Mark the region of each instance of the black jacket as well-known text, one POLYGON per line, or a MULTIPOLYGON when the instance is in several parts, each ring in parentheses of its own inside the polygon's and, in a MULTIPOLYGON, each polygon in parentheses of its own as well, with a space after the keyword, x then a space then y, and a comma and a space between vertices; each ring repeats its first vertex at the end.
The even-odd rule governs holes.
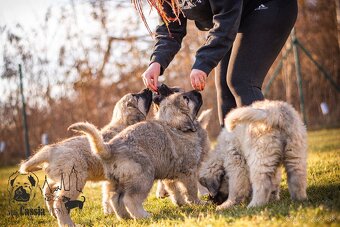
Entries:
MULTIPOLYGON (((156 62, 160 63, 161 67, 161 75, 168 66, 176 54, 180 50, 182 40, 186 34, 187 19, 194 20, 197 27, 201 30, 209 31, 207 39, 204 45, 197 50, 195 63, 192 68, 201 70, 208 74, 212 71, 223 57, 230 49, 238 31, 240 23, 242 17, 250 12, 260 5, 269 0, 182 0, 182 10, 184 14, 179 17, 180 21, 169 23, 168 28, 162 20, 156 30, 156 42, 153 53, 151 56, 151 63, 156 62)), ((171 7, 167 4, 164 4, 164 9, 167 15, 174 17, 171 7)))

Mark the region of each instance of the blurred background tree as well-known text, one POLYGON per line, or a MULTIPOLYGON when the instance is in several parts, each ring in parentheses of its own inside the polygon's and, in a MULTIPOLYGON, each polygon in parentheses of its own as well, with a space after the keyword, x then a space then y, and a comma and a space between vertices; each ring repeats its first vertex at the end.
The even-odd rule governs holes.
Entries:
MULTIPOLYGON (((41 135, 48 132, 50 144, 73 135, 65 130, 70 124, 79 121, 89 121, 100 127, 109 122, 114 104, 125 93, 138 91, 144 87, 140 76, 146 68, 153 45, 153 41, 129 1, 113 0, 101 0, 99 1, 71 1, 47 9, 44 20, 38 21, 36 28, 26 27, 20 24, 13 26, 0 23, 1 56, 0 81, 0 141, 7 143, 4 152, 0 153, 0 165, 13 164, 24 158, 23 132, 20 97, 18 86, 18 64, 23 64, 25 94, 27 102, 29 133, 31 149, 36 151, 41 145, 41 135)), ((339 72, 339 40, 340 22, 339 3, 335 0, 299 0, 299 14, 296 26, 296 33, 299 40, 311 52, 313 57, 329 72, 336 83, 340 85, 339 72)), ((340 106, 338 106, 339 94, 304 55, 300 54, 308 129, 339 126, 340 106), (329 112, 326 116, 321 113, 320 105, 324 101, 329 106, 329 112)), ((185 38, 180 53, 170 65, 162 79, 167 84, 191 89, 189 75, 196 49, 205 42, 206 33, 198 31, 193 23, 189 23, 188 34, 185 38)), ((286 100, 299 110, 299 102, 293 54, 288 56, 278 76, 270 88, 267 98, 286 100)), ((204 102, 203 109, 210 108, 216 109, 216 97, 214 85, 214 72, 209 77, 207 87, 203 92, 204 102)), ((220 131, 216 110, 208 128, 210 137, 214 139, 220 131)), ((158 19, 153 11, 149 20, 150 27, 154 27, 158 19)), ((281 56, 280 54, 268 75, 264 84, 266 84, 281 56)), ((289 49, 290 41, 289 39, 281 54, 289 49)), ((146 14, 149 8, 145 7, 146 14)))

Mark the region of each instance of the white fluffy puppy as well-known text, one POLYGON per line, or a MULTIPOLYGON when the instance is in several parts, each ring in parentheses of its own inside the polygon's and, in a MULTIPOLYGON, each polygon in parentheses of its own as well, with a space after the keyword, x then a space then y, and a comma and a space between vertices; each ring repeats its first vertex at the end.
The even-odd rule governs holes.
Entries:
POLYGON ((216 209, 226 209, 241 202, 252 192, 252 199, 248 207, 260 206, 268 203, 271 195, 274 194, 275 198, 279 200, 279 186, 281 178, 279 165, 283 165, 287 173, 289 191, 292 199, 297 200, 304 200, 307 198, 306 191, 306 168, 307 154, 306 129, 298 114, 290 104, 280 101, 270 101, 266 100, 255 102, 251 106, 238 108, 230 112, 225 119, 225 124, 227 128, 223 130, 219 136, 215 150, 210 153, 210 157, 203 163, 200 173, 200 183, 204 186, 208 188, 211 196, 216 203, 221 204, 216 209))

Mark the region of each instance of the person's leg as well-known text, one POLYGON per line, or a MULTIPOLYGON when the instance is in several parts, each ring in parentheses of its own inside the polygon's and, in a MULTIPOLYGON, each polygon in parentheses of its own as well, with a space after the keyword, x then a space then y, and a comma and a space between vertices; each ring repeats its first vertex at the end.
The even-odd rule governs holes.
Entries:
POLYGON ((222 128, 224 125, 224 119, 226 115, 231 109, 236 107, 236 104, 235 99, 228 86, 226 76, 227 78, 227 69, 231 52, 231 49, 223 58, 215 69, 215 84, 217 96, 217 102, 218 112, 219 122, 222 128))
POLYGON ((236 100, 237 106, 249 105, 255 101, 264 99, 261 89, 263 81, 268 71, 285 43, 296 20, 297 12, 297 4, 296 0, 273 0, 266 3, 264 7, 255 10, 242 19, 239 31, 234 42, 228 68, 227 77, 227 83, 236 100))

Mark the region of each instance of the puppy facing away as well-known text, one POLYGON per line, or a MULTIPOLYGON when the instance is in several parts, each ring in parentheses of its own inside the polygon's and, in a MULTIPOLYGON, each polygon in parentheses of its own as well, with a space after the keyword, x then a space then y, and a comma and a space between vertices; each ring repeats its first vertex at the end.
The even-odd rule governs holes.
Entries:
POLYGON ((253 103, 251 106, 238 108, 230 112, 225 119, 225 124, 227 128, 222 131, 218 138, 216 147, 209 158, 202 166, 200 173, 200 183, 208 188, 211 196, 216 203, 221 204, 216 209, 226 209, 241 202, 252 193, 252 198, 248 207, 254 207, 263 205, 267 203, 272 195, 279 200, 279 185, 281 180, 280 169, 280 165, 283 165, 287 174, 288 186, 292 200, 303 200, 307 199, 306 189, 307 185, 306 179, 307 171, 307 154, 306 129, 298 114, 292 106, 287 103, 280 101, 271 101, 265 100, 253 103))
MULTIPOLYGON (((202 140, 207 140, 207 134, 196 119, 196 116, 202 104, 202 98, 200 93, 196 91, 174 93, 160 101, 159 108, 155 120, 142 122, 129 127, 124 130, 107 143, 104 142, 102 137, 93 125, 86 123, 77 123, 70 126, 69 129, 86 133, 90 142, 93 152, 102 159, 107 179, 111 182, 113 194, 111 200, 115 212, 118 218, 146 218, 150 214, 144 210, 142 203, 146 198, 152 186, 155 179, 168 179, 165 184, 170 195, 174 203, 178 204, 191 203, 201 203, 197 196, 197 175, 198 167, 202 153, 202 140), (175 185, 173 180, 180 183, 180 189, 176 183, 175 185)), ((162 93, 162 85, 158 91, 162 93)))
MULTIPOLYGON (((102 164, 99 158, 92 153, 89 142, 85 136, 76 136, 52 145, 45 146, 32 157, 21 165, 20 172, 24 173, 43 169, 39 166, 43 164, 50 187, 43 188, 45 198, 56 198, 46 200, 46 204, 51 214, 57 218, 60 226, 75 226, 61 201, 63 196, 75 200, 83 189, 87 181, 106 181, 102 164), (71 173, 73 168, 78 172, 77 176, 69 178, 64 176, 64 186, 77 185, 77 188, 69 188, 72 190, 66 190, 62 188, 61 175, 65 175, 71 173)), ((152 102, 152 91, 145 89, 139 93, 128 94, 121 98, 115 105, 111 122, 100 131, 104 141, 108 141, 125 128, 138 122, 145 120, 152 102)), ((110 187, 109 182, 103 182, 103 207, 105 213, 113 213, 108 196, 110 187)))

